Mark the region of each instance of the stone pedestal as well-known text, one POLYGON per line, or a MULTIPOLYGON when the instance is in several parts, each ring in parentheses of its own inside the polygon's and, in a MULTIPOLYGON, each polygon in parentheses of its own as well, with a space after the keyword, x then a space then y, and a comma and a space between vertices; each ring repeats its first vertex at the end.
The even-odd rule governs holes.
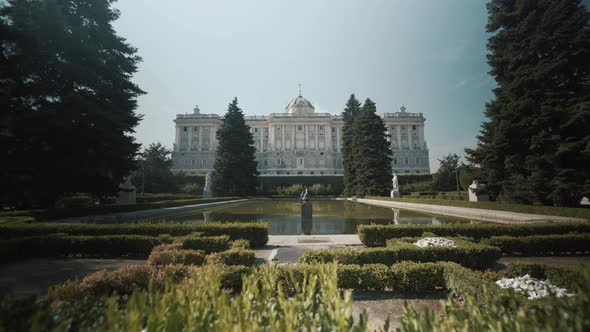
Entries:
POLYGON ((485 185, 481 184, 480 185, 477 181, 473 181, 473 182, 469 187, 469 201, 473 202, 484 201, 489 201, 489 197, 487 193, 482 193, 481 190, 485 189, 485 185), (478 194, 477 191, 481 191, 478 194))
POLYGON ((124 205, 132 204, 136 204, 136 188, 131 184, 130 179, 129 177, 126 177, 124 182, 123 183, 119 185, 118 199, 117 200, 118 204, 126 204, 124 205))
POLYGON ((302 203, 301 206, 301 225, 302 231, 304 235, 311 235, 313 223, 312 222, 313 211, 312 204, 308 202, 306 203, 302 203))
POLYGON ((392 198, 401 197, 399 191, 393 190, 392 190, 390 194, 391 199, 392 198))

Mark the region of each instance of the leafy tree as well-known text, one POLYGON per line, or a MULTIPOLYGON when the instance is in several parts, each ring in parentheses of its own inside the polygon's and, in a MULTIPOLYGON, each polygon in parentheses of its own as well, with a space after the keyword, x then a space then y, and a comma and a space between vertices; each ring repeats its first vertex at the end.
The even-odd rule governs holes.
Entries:
POLYGON ((175 177, 171 171, 172 163, 170 156, 172 151, 168 149, 159 143, 152 143, 141 153, 138 160, 139 168, 134 174, 132 178, 132 182, 136 187, 138 192, 157 193, 173 193, 178 190, 175 177))
POLYGON ((112 24, 119 16, 119 12, 111 7, 113 0, 75 0, 69 1, 47 0, 9 0, 0 2, 0 99, 2 103, 0 115, 0 150, 3 154, 0 169, 1 194, 5 200, 31 202, 51 205, 58 196, 69 193, 84 192, 100 196, 115 193, 123 177, 128 175, 134 167, 134 158, 139 147, 131 135, 141 118, 135 111, 138 96, 145 93, 130 80, 141 60, 136 50, 114 31, 112 24))
POLYGON ((476 149, 466 151, 470 162, 478 167, 476 177, 487 184, 487 189, 492 198, 502 195, 507 199, 523 203, 566 205, 577 205, 581 197, 590 193, 590 98, 590 14, 579 0, 556 0, 518 1, 492 0, 488 5, 489 17, 487 31, 493 34, 488 41, 490 73, 499 85, 494 89, 495 99, 486 105, 486 115, 488 119, 483 125, 476 149))
POLYGON ((435 173, 432 185, 432 189, 436 191, 449 191, 456 190, 457 182, 457 172, 459 165, 459 156, 455 154, 449 154, 440 159, 439 158, 440 165, 438 171, 435 173))
POLYGON ((242 111, 238 106, 237 98, 236 97, 229 105, 228 110, 223 119, 223 123, 216 133, 218 144, 212 179, 213 183, 212 190, 218 196, 241 196, 256 194, 257 177, 259 174, 255 157, 255 150, 253 137, 250 131, 250 127, 246 125, 242 111))
POLYGON ((343 163, 344 185, 344 195, 351 195, 355 186, 354 182, 355 178, 354 160, 354 156, 352 152, 353 148, 353 138, 354 134, 353 130, 355 117, 356 118, 361 110, 361 103, 356 99, 354 94, 351 94, 347 102, 342 116, 344 124, 342 131, 341 141, 342 139, 341 147, 343 163))
POLYGON ((361 111, 355 119, 353 125, 353 137, 352 146, 354 177, 353 185, 354 183, 353 191, 357 196, 376 195, 383 195, 389 192, 391 180, 391 169, 392 153, 387 142, 386 127, 384 122, 376 113, 376 104, 367 98, 363 106, 361 111))

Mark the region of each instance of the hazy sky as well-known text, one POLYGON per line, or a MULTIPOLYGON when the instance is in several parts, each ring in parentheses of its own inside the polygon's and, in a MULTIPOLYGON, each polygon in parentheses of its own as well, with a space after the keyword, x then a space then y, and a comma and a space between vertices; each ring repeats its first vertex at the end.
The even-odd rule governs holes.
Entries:
POLYGON ((158 141, 171 147, 174 139, 174 119, 176 114, 191 112, 197 103, 203 113, 223 114, 232 98, 236 95, 246 115, 261 115, 282 111, 290 99, 296 96, 299 82, 303 84, 303 95, 316 105, 316 111, 340 113, 349 95, 354 92, 361 101, 368 97, 377 103, 378 112, 394 112, 404 103, 410 112, 423 112, 426 118, 426 138, 430 153, 431 172, 438 168, 437 158, 449 153, 463 154, 464 147, 473 147, 482 121, 485 102, 491 98, 494 81, 487 73, 485 25, 487 21, 486 1, 472 0, 399 1, 389 0, 328 1, 310 0, 288 1, 269 0, 265 1, 120 0, 115 5, 121 12, 121 18, 114 23, 116 31, 138 49, 143 60, 134 79, 147 94, 139 99, 139 113, 146 115, 137 129, 136 138, 144 145, 158 141))

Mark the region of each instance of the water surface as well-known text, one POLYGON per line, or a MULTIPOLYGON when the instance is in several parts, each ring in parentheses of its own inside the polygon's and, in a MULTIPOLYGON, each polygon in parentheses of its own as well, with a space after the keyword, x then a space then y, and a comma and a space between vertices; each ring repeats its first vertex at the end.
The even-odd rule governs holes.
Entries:
POLYGON ((262 199, 203 210, 169 217, 165 219, 193 223, 209 221, 222 222, 241 222, 264 221, 269 223, 269 235, 331 234, 355 234, 359 224, 436 224, 466 222, 459 220, 410 211, 369 205, 355 202, 340 200, 313 200, 310 207, 302 207, 297 200, 281 200, 262 199))

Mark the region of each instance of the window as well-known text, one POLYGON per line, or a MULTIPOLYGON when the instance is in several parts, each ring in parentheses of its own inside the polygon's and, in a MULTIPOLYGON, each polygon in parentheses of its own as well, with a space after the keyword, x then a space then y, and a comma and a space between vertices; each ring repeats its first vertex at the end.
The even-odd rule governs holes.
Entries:
POLYGON ((303 165, 303 158, 299 158, 298 161, 299 159, 299 165, 303 165))
POLYGON ((258 128, 254 128, 254 132, 257 133, 258 133, 258 128))
POLYGON ((416 157, 416 165, 419 165, 420 164, 419 160, 420 162, 420 158, 418 157, 416 157))
POLYGON ((191 160, 191 166, 194 167, 195 165, 195 160, 191 160))
POLYGON ((323 156, 325 154, 322 152, 319 154, 323 156))
POLYGON ((409 164, 409 160, 406 156, 405 161, 405 165, 408 165, 409 164))
POLYGON ((394 165, 397 165, 397 158, 393 158, 393 161, 394 165))
POLYGON ((281 165, 281 159, 279 158, 277 158, 276 162, 278 167, 279 166, 281 165))
POLYGON ((300 125, 298 125, 297 129, 298 127, 298 131, 301 131, 302 130, 302 126, 300 125))
POLYGON ((336 132, 336 128, 332 128, 331 130, 333 134, 334 133, 336 132))
POLYGON ((187 131, 187 127, 183 127, 183 131, 187 132, 185 131, 187 131))
POLYGON ((414 131, 417 129, 415 125, 413 125, 412 128, 414 131))
POLYGON ((310 171, 310 174, 313 175, 314 173, 314 171, 310 171))
POLYGON ((206 167, 207 165, 207 160, 202 160, 202 167, 206 167))
POLYGON ((267 166, 267 160, 264 160, 264 166, 267 166))
POLYGON ((322 125, 320 125, 319 128, 320 130, 324 130, 324 126, 322 125))

